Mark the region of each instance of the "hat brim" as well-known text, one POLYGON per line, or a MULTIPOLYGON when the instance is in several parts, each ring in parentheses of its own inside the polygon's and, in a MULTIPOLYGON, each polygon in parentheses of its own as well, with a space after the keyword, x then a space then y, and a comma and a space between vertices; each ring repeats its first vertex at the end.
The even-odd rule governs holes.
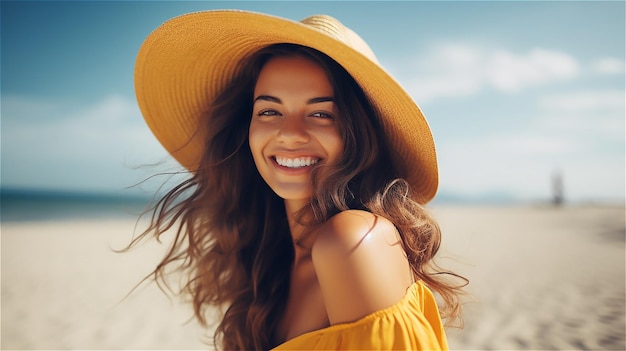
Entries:
POLYGON ((393 161, 409 183, 419 202, 425 203, 432 199, 436 193, 438 184, 437 162, 433 138, 428 124, 418 106, 403 88, 378 64, 359 52, 323 32, 302 23, 264 14, 234 10, 191 13, 174 18, 166 22, 149 35, 140 49, 135 65, 135 90, 139 106, 148 125, 159 141, 180 164, 192 171, 197 168, 206 143, 198 136, 199 120, 217 93, 223 89, 232 78, 240 60, 264 47, 279 43, 293 43, 317 49, 332 58, 347 70, 361 87, 382 119, 382 124, 391 145, 393 161))

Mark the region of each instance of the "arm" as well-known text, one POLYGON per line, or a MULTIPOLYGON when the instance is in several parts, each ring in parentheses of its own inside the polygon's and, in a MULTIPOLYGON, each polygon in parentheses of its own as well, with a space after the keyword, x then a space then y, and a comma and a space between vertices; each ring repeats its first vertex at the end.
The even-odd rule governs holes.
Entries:
POLYGON ((350 210, 337 214, 320 228, 312 248, 312 259, 322 292, 330 324, 334 324, 354 321, 366 315, 393 305, 401 299, 412 282, 412 274, 397 231, 393 224, 386 219, 365 211, 350 210))

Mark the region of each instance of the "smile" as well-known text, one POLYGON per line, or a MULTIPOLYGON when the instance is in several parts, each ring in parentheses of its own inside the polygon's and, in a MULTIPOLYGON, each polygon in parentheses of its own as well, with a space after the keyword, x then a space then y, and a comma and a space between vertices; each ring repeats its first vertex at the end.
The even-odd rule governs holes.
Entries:
POLYGON ((308 167, 317 163, 321 159, 314 157, 307 157, 291 158, 276 156, 275 159, 276 163, 281 166, 291 168, 299 168, 308 167))

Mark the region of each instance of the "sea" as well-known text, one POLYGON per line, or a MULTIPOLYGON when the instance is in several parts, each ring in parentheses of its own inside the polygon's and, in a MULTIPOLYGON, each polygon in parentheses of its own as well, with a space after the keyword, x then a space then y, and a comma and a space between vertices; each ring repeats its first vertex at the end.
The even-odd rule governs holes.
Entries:
POLYGON ((63 220, 122 218, 138 218, 148 207, 151 201, 151 197, 127 194, 89 193, 85 192, 9 189, 1 188, 0 193, 0 222, 48 221, 63 220))
MULTIPOLYGON (((131 218, 136 219, 149 208, 152 203, 152 195, 132 193, 97 193, 70 191, 59 191, 7 188, 3 186, 0 190, 0 222, 41 221, 83 219, 131 218)), ((478 205, 487 205, 508 206, 521 203, 513 197, 503 194, 489 194, 483 197, 469 199, 445 193, 441 193, 429 204, 434 206, 459 205, 465 206, 478 205)))

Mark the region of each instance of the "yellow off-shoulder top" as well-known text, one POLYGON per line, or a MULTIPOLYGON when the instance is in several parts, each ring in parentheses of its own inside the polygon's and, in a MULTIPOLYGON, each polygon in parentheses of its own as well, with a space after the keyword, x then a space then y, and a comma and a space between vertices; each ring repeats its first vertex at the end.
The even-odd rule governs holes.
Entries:
POLYGON ((432 292, 420 281, 411 285, 404 297, 394 305, 372 313, 354 322, 333 325, 322 329, 305 333, 287 341, 273 349, 277 351, 284 350, 447 350, 448 348, 442 321, 432 292))

